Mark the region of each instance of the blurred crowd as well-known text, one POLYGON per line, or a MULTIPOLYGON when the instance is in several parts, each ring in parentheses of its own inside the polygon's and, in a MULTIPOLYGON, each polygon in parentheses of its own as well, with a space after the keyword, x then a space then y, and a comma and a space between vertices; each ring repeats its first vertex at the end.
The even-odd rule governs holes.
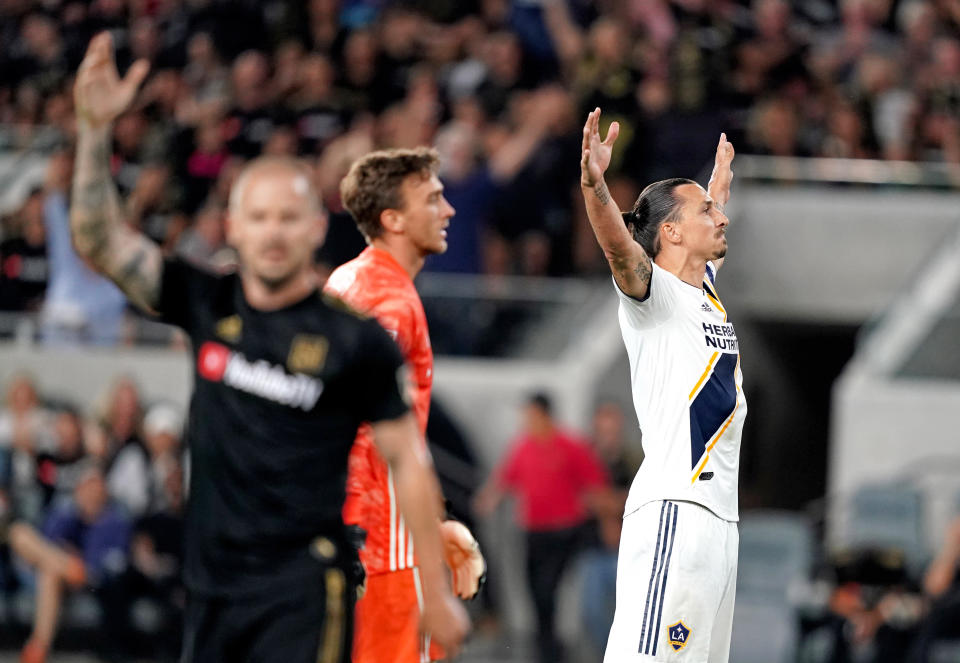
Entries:
MULTIPOLYGON (((235 260, 223 237, 229 187, 245 160, 262 153, 298 155, 309 163, 332 219, 327 242, 316 256, 322 273, 354 256, 364 243, 339 201, 339 183, 353 159, 374 148, 433 144, 440 150, 446 195, 457 211, 448 233, 450 250, 427 261, 426 271, 564 276, 607 272, 584 218, 577 185, 582 119, 596 105, 622 126, 609 181, 615 199, 626 208, 645 184, 667 176, 697 177, 711 159, 719 132, 726 131, 740 154, 869 158, 960 163, 960 0, 192 0, 0 0, 0 311, 40 312, 46 341, 114 343, 124 338, 128 310, 118 289, 88 269, 72 250, 67 223, 75 130, 70 86, 89 39, 103 29, 112 32, 121 73, 136 59, 148 59, 152 70, 133 107, 115 123, 111 166, 131 223, 169 252, 220 268, 235 260), (45 173, 17 195, 9 195, 24 157, 46 155, 45 173)), ((13 619, 17 596, 58 584, 90 590, 121 635, 104 642, 132 647, 129 633, 165 633, 179 608, 179 516, 183 495, 182 413, 168 403, 144 405, 132 381, 120 378, 94 413, 40 395, 28 376, 5 384, 7 400, 0 412, 0 527, 12 534, 0 553, 3 620, 13 619), (50 556, 45 541, 74 557, 50 556)), ((900 644, 923 640, 929 623, 957 623, 960 525, 953 524, 937 565, 922 578, 872 577, 871 559, 835 563, 826 607, 837 660, 849 660, 891 625, 900 644), (863 593, 872 583, 926 597, 935 617, 922 622, 886 589, 863 593)), ((623 454, 622 414, 600 409, 590 441, 602 467, 578 497, 590 506, 562 525, 585 538, 585 627, 595 648, 601 649, 612 599, 618 517, 635 464, 623 454)), ((530 589, 542 618, 542 651, 549 656, 557 647, 550 625, 556 582, 552 574, 530 589)), ((541 408, 522 435, 556 434, 548 408, 541 408)), ((500 491, 522 494, 530 485, 497 473, 500 491)), ((42 629, 29 613, 30 638, 47 637, 42 629)))
MULTIPOLYGON (((74 123, 70 85, 89 38, 101 30, 112 31, 121 73, 137 58, 151 62, 151 72, 133 108, 115 123, 112 171, 127 205, 128 219, 163 247, 218 266, 233 261, 223 239, 224 209, 230 184, 244 160, 261 153, 298 154, 310 163, 332 217, 329 241, 318 257, 326 270, 353 256, 364 243, 340 205, 338 183, 352 160, 372 148, 435 144, 441 153, 447 196, 456 209, 448 253, 429 260, 426 270, 497 274, 565 275, 591 273, 604 265, 582 219, 577 190, 581 119, 596 105, 622 124, 610 187, 621 206, 629 204, 643 185, 666 176, 698 176, 723 129, 742 153, 960 162, 960 3, 955 0, 424 0, 268 0, 0 0, 0 154, 13 159, 31 149, 57 153, 59 175, 48 182, 60 197, 67 194, 74 123)), ((33 193, 9 206, 3 220, 0 310, 37 308, 54 267, 42 261, 51 226, 43 221, 47 191, 38 183, 33 193)), ((79 315, 67 301, 55 310, 61 321, 79 315)), ((118 305, 112 301, 101 313, 109 317, 118 305)))
POLYGON ((62 608, 76 603, 76 596, 93 599, 86 616, 81 614, 80 622, 101 625, 105 637, 97 643, 109 658, 145 652, 176 657, 184 598, 180 577, 182 526, 186 457, 181 447, 184 418, 176 406, 162 401, 148 407, 142 402, 137 385, 130 378, 118 377, 91 412, 81 411, 73 403, 40 396, 31 377, 21 373, 7 381, 5 405, 0 409, 0 623, 7 634, 30 633, 23 660, 32 662, 29 651, 48 652, 60 623, 59 614, 74 615, 77 611, 62 608))

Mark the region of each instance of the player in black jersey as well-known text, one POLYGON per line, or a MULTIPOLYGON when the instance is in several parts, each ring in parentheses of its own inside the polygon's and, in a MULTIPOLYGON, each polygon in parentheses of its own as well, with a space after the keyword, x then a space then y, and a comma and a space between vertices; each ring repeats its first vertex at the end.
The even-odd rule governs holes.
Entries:
POLYGON ((423 627, 449 651, 456 651, 469 625, 463 608, 452 596, 441 558, 438 487, 428 458, 416 450, 417 427, 403 398, 402 356, 386 333, 374 321, 361 319, 321 296, 312 265, 313 251, 322 243, 326 220, 307 172, 294 160, 258 158, 244 169, 231 192, 227 237, 240 256, 239 273, 215 276, 177 259, 164 260, 158 247, 123 223, 120 202, 109 172, 110 123, 128 106, 147 72, 146 63, 136 62, 121 80, 117 75, 110 36, 105 33, 94 38, 79 71, 75 88, 78 140, 70 221, 77 250, 122 288, 134 304, 187 331, 193 346, 195 383, 188 434, 192 463, 186 530, 185 580, 189 591, 183 662, 254 661, 293 663, 348 660, 354 591, 347 571, 355 558, 344 536, 341 517, 348 452, 361 422, 372 422, 378 447, 393 469, 399 501, 420 556, 424 596, 423 627))

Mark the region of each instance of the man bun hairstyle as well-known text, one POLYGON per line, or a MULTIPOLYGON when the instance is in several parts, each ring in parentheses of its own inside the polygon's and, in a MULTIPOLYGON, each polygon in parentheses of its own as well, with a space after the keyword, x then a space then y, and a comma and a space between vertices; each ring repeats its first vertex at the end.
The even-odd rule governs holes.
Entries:
POLYGON ((383 232, 380 217, 383 211, 389 209, 402 209, 405 203, 401 190, 402 183, 409 175, 419 175, 426 179, 438 172, 439 156, 435 149, 427 147, 419 147, 411 149, 391 149, 372 152, 355 161, 341 182, 340 189, 342 203, 353 217, 359 229, 368 242, 380 236, 383 232))
POLYGON ((649 257, 654 258, 660 251, 659 229, 662 223, 674 220, 680 211, 680 203, 675 194, 675 188, 688 184, 697 184, 693 180, 682 178, 672 178, 651 183, 640 194, 631 211, 622 214, 624 222, 636 242, 640 244, 649 257))

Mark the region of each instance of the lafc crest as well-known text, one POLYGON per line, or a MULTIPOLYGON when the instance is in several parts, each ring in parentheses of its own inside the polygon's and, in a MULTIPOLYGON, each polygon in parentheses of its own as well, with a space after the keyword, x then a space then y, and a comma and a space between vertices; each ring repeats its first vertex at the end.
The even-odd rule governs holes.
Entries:
POLYGON ((290 350, 287 361, 287 368, 294 373, 318 374, 323 367, 328 351, 329 343, 326 337, 306 334, 300 334, 295 336, 291 344, 290 350))
POLYGON ((688 643, 691 633, 690 629, 685 626, 682 621, 681 621, 667 627, 668 631, 668 641, 675 651, 683 649, 688 643))
POLYGON ((222 319, 217 322, 215 329, 216 334, 224 340, 230 343, 236 343, 240 338, 242 330, 242 321, 239 315, 233 315, 222 319))

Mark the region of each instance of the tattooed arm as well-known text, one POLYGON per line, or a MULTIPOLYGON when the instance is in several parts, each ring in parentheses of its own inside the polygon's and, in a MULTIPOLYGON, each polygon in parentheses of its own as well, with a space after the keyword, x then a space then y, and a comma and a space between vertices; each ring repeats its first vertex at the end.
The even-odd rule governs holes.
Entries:
POLYGON ((581 165, 581 187, 590 224, 602 249, 617 283, 624 293, 642 300, 648 292, 652 270, 651 260, 640 245, 634 240, 623 221, 621 213, 611 197, 603 176, 609 164, 613 145, 619 133, 619 125, 615 122, 611 124, 606 139, 601 142, 599 134, 600 109, 598 108, 589 114, 583 130, 583 141, 581 165))
POLYGON ((70 210, 70 223, 74 246, 79 254, 87 259, 102 273, 118 284, 136 306, 151 312, 158 302, 162 270, 162 257, 159 247, 125 223, 119 198, 109 168, 111 123, 128 106, 147 72, 146 62, 136 62, 123 80, 119 79, 113 55, 112 41, 108 33, 102 33, 92 40, 78 73, 74 91, 77 114, 78 138, 70 210))
POLYGON ((109 126, 93 128, 81 122, 78 131, 77 153, 70 210, 70 222, 74 245, 78 253, 89 260, 98 270, 115 282, 139 308, 152 311, 158 300, 162 263, 161 253, 158 246, 123 222, 119 197, 110 174, 108 152, 110 132, 109 126))

